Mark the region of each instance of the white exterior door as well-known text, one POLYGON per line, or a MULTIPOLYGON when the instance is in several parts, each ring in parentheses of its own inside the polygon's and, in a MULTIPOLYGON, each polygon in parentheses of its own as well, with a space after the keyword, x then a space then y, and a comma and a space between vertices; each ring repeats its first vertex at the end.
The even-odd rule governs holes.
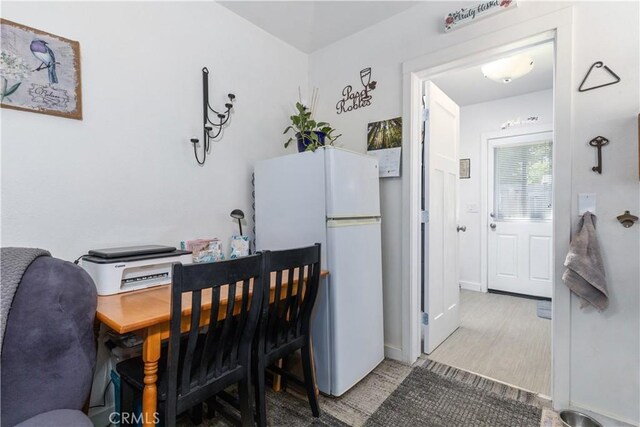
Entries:
POLYGON ((430 353, 459 327, 459 292, 458 265, 457 210, 459 127, 459 107, 436 86, 429 81, 425 85, 426 108, 424 161, 425 217, 428 221, 425 231, 423 254, 425 264, 423 282, 424 311, 423 316, 423 348, 425 353, 430 353))
POLYGON ((552 294, 552 186, 552 132, 541 132, 489 140, 488 155, 488 204, 489 210, 488 225, 488 289, 549 298, 552 294))

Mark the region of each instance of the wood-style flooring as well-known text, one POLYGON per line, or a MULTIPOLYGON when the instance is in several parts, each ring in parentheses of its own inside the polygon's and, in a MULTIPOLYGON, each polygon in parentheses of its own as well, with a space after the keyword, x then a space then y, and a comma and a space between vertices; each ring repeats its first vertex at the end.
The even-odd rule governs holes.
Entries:
POLYGON ((536 314, 537 301, 518 297, 462 290, 460 300, 461 326, 427 357, 432 360, 487 377, 530 391, 550 397, 551 377, 551 320, 538 318, 536 314))

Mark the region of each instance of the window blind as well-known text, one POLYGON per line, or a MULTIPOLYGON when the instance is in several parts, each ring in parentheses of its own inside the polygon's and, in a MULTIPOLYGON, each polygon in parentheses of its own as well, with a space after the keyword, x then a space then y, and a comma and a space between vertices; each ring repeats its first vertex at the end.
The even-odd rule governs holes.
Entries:
POLYGON ((543 141, 539 142, 512 146, 496 147, 494 151, 494 220, 551 220, 552 214, 552 141, 543 141))

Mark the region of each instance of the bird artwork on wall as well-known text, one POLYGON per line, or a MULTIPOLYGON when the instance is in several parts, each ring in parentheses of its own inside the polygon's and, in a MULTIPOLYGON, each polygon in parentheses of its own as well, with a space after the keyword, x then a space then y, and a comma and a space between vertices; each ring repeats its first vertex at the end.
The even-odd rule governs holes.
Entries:
POLYGON ((54 53, 46 41, 39 39, 34 39, 30 45, 30 49, 33 54, 41 63, 34 71, 40 71, 44 69, 48 69, 48 78, 50 84, 58 83, 58 80, 56 72, 56 62, 54 53))
POLYGON ((0 18, 0 28, 2 43, 0 54, 0 107, 82 120, 82 107, 79 42, 65 38, 0 18))

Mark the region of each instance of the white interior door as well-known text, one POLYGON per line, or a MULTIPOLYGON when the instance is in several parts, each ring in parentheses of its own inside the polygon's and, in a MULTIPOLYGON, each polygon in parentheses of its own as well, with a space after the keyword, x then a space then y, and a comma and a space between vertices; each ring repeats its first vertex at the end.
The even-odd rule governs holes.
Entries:
POLYGON ((488 161, 488 205, 489 209, 488 228, 488 289, 550 298, 552 294, 552 185, 552 132, 542 132, 489 140, 488 161))
POLYGON ((423 348, 425 353, 429 354, 459 327, 459 282, 458 278, 457 197, 458 183, 459 107, 434 84, 428 81, 425 85, 425 106, 427 110, 425 123, 424 150, 424 165, 425 213, 424 218, 426 222, 423 255, 425 264, 423 280, 424 311, 423 316, 423 348))

